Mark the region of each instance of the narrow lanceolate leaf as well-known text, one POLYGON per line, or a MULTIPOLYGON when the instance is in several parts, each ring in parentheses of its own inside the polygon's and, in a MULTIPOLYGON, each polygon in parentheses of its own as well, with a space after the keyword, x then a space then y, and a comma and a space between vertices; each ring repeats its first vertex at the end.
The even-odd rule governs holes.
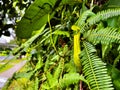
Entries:
POLYGON ((105 44, 114 43, 112 42, 119 43, 120 43, 120 35, 117 31, 116 33, 116 29, 110 28, 106 28, 98 30, 93 30, 89 32, 87 33, 89 33, 88 38, 89 41, 95 44, 100 43, 105 44))
POLYGON ((117 9, 112 9, 104 10, 99 12, 95 15, 91 17, 87 20, 87 23, 90 25, 96 24, 98 22, 102 20, 106 20, 107 19, 115 16, 119 16, 120 14, 120 8, 115 8, 117 9))
POLYGON ((101 60, 98 56, 94 54, 96 50, 95 49, 91 44, 87 42, 83 42, 84 48, 84 50, 82 52, 81 59, 83 68, 83 72, 86 78, 89 83, 90 87, 90 90, 113 90, 112 85, 113 87, 111 80, 111 79, 108 75, 107 73, 106 64, 103 62, 101 60))
POLYGON ((27 40, 29 41, 27 41, 18 48, 16 50, 16 47, 14 51, 13 49, 13 54, 15 54, 21 51, 26 47, 27 48, 32 44, 34 40, 38 38, 41 34, 42 31, 44 30, 45 26, 44 24, 38 31, 39 32, 35 33, 35 35, 29 39, 27 40))

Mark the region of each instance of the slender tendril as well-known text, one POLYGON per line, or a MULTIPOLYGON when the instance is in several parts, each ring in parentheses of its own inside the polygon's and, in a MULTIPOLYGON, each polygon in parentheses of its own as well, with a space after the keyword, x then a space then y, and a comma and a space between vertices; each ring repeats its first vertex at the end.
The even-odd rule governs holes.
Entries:
POLYGON ((50 37, 51 43, 54 49, 58 55, 59 55, 59 54, 55 46, 52 35, 52 28, 50 22, 50 15, 48 13, 48 22, 50 30, 50 34, 51 32, 50 37))

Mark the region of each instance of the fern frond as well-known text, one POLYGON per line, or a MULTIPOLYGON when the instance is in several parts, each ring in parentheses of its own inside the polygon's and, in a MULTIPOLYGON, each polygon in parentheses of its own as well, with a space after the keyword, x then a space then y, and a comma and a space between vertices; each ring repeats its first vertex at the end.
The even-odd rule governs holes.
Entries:
POLYGON ((50 74, 52 73, 48 71, 46 75, 47 79, 47 82, 49 86, 49 90, 50 88, 54 88, 58 83, 58 80, 52 76, 54 75, 50 74))
POLYGON ((86 10, 88 11, 83 12, 75 24, 77 26, 80 28, 80 32, 83 33, 84 32, 87 27, 88 29, 88 25, 86 23, 87 18, 91 16, 92 16, 96 15, 90 10, 86 10))
MULTIPOLYGON (((89 16, 91 16, 96 15, 90 10, 86 10, 88 11, 83 12, 81 16, 79 18, 76 23, 76 25, 81 26, 81 25, 85 24, 86 21, 89 16)), ((80 27, 80 28, 81 28, 82 27, 80 27)))
POLYGON ((84 50, 82 52, 81 59, 83 67, 83 73, 89 83, 90 87, 90 90, 113 90, 112 85, 113 87, 111 80, 111 79, 108 75, 107 73, 106 64, 102 62, 100 58, 96 55, 94 54, 96 50, 95 49, 91 44, 87 42, 83 42, 84 48, 84 50))
POLYGON ((79 84, 77 83, 81 80, 84 82, 89 85, 87 80, 81 75, 78 74, 80 73, 67 73, 69 74, 65 74, 62 80, 61 78, 59 82, 61 88, 67 87, 73 84, 79 84))
POLYGON ((120 15, 120 8, 115 8, 117 9, 112 9, 104 10, 99 12, 95 15, 91 17, 87 20, 87 23, 90 25, 92 25, 102 20, 105 20, 112 17, 120 15))
POLYGON ((53 34, 58 35, 67 35, 65 36, 70 37, 70 33, 67 31, 57 30, 53 32, 55 33, 53 34))
POLYGON ((59 65, 58 66, 55 70, 53 77, 56 79, 58 79, 60 76, 63 69, 64 63, 63 64, 64 60, 62 57, 60 61, 59 60, 59 65))
POLYGON ((107 44, 115 42, 116 43, 120 43, 120 35, 117 31, 116 33, 116 29, 112 28, 106 28, 98 30, 93 30, 86 33, 89 33, 87 39, 91 42, 95 44, 102 42, 100 43, 104 44, 107 44))

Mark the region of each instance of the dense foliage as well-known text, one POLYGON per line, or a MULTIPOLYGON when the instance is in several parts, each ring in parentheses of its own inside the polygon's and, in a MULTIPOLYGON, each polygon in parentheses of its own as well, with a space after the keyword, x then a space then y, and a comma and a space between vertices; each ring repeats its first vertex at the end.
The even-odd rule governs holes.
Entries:
POLYGON ((120 72, 119 64, 120 54, 119 56, 120 46, 119 47, 120 39, 120 32, 119 28, 120 24, 120 8, 119 6, 120 4, 118 0, 113 0, 115 1, 109 0, 73 0, 35 0, 28 8, 25 13, 21 20, 17 23, 17 27, 15 29, 17 37, 21 45, 12 52, 17 58, 22 52, 26 52, 27 64, 17 73, 13 76, 2 90, 48 90, 46 89, 55 90, 85 90, 120 90, 120 80, 119 76, 120 72), (23 39, 25 42, 23 43, 23 39))
POLYGON ((14 29, 16 25, 16 23, 19 19, 20 21, 21 16, 25 13, 22 12, 27 8, 28 8, 28 7, 32 2, 34 0, 0 0, 0 38, 1 36, 1 35, 10 36, 11 34, 9 30, 10 29, 14 29))

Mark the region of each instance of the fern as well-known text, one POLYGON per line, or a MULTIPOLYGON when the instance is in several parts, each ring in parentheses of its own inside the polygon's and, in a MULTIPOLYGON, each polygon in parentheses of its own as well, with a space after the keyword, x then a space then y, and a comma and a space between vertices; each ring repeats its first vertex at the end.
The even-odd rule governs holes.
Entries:
POLYGON ((98 58, 98 56, 94 54, 96 52, 95 48, 91 44, 87 42, 83 42, 84 48, 84 49, 81 56, 82 58, 81 57, 83 68, 83 72, 90 85, 90 89, 93 90, 113 90, 112 85, 111 79, 108 75, 107 73, 106 64, 102 62, 100 58, 98 58))
POLYGON ((64 59, 62 57, 60 61, 59 60, 59 65, 58 66, 55 70, 54 75, 53 75, 55 79, 58 79, 60 76, 62 72, 64 64, 64 59))
POLYGON ((96 24, 98 22, 102 20, 105 20, 112 17, 120 15, 120 8, 115 8, 117 9, 112 9, 104 10, 99 12, 95 15, 91 17, 87 20, 87 23, 90 25, 96 24))
POLYGON ((67 87, 73 84, 78 84, 79 80, 81 80, 85 82, 85 83, 89 85, 87 80, 82 76, 79 75, 79 73, 67 73, 69 74, 65 74, 62 80, 61 78, 59 83, 61 88, 67 87))
POLYGON ((90 10, 86 10, 88 11, 83 12, 81 16, 79 18, 75 24, 77 26, 80 28, 80 32, 83 33, 86 29, 87 27, 88 29, 88 25, 86 23, 87 18, 91 16, 96 15, 90 10))
POLYGON ((102 42, 100 43, 104 44, 107 44, 115 42, 116 43, 120 43, 120 35, 117 31, 116 33, 116 29, 112 28, 102 28, 104 29, 96 30, 92 30, 88 32, 87 33, 88 37, 86 38, 91 42, 95 44, 102 42))
POLYGON ((57 30, 53 32, 55 33, 53 34, 58 35, 67 35, 65 36, 70 37, 70 33, 67 31, 57 30))
POLYGON ((76 23, 79 27, 80 26, 84 24, 85 24, 85 22, 89 16, 91 16, 96 15, 90 10, 88 10, 84 12, 83 11, 82 15, 81 15, 76 23))
POLYGON ((57 79, 53 77, 53 75, 49 72, 48 71, 46 75, 47 77, 47 82, 49 86, 49 88, 53 88, 57 85, 58 81, 57 79))
POLYGON ((37 90, 38 90, 39 86, 39 81, 37 77, 35 78, 35 82, 34 89, 37 90))

